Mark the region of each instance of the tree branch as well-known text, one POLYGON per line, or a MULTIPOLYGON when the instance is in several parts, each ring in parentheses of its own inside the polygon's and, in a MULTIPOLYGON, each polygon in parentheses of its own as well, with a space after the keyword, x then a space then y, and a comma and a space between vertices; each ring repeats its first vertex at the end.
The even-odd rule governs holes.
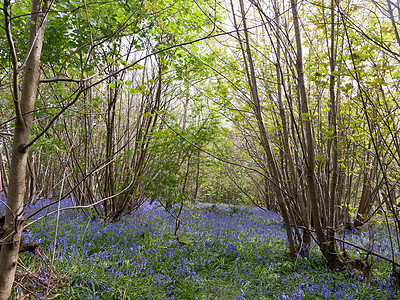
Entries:
POLYGON ((4 0, 4 4, 3 8, 5 20, 5 28, 7 40, 9 45, 12 63, 13 72, 12 77, 12 95, 17 119, 22 125, 23 121, 21 109, 18 92, 18 60, 14 43, 12 34, 11 23, 11 18, 8 9, 11 0, 4 0))

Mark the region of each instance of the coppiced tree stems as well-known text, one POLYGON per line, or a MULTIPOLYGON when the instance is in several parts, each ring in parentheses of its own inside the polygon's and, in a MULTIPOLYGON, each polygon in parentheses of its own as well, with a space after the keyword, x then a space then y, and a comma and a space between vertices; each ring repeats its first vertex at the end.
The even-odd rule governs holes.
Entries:
MULTIPOLYGON (((15 129, 8 177, 0 151, 0 183, 7 186, 6 235, 0 254, 0 284, 0 291, 11 289, 24 219, 23 212, 24 189, 26 202, 35 194, 35 180, 46 181, 39 193, 49 195, 56 184, 65 180, 80 207, 91 207, 97 215, 114 220, 140 206, 144 200, 150 184, 154 184, 154 198, 162 198, 168 208, 175 202, 183 203, 183 198, 192 193, 194 200, 198 197, 205 169, 201 152, 211 158, 254 173, 253 183, 267 196, 273 190, 271 204, 278 203, 284 222, 292 255, 308 254, 313 226, 322 253, 332 268, 344 266, 350 260, 337 252, 335 230, 342 220, 346 226, 350 224, 349 209, 358 205, 357 217, 354 221, 355 227, 369 220, 375 200, 385 200, 377 206, 394 214, 398 226, 396 187, 399 177, 394 173, 399 166, 398 117, 394 114, 398 109, 398 83, 388 82, 395 92, 388 91, 383 81, 365 89, 369 80, 378 76, 363 73, 357 60, 363 41, 357 41, 352 28, 346 27, 351 17, 341 15, 340 0, 332 0, 320 7, 322 15, 313 14, 316 20, 301 22, 300 2, 296 0, 261 3, 253 0, 249 3, 256 8, 263 20, 261 26, 250 24, 259 21, 248 16, 251 11, 244 0, 230 1, 235 30, 177 43, 163 29, 158 42, 169 40, 163 49, 153 47, 153 37, 146 39, 144 49, 137 49, 133 37, 126 55, 116 50, 118 37, 126 29, 137 15, 140 21, 142 4, 110 33, 98 37, 90 17, 92 7, 83 0, 82 15, 90 33, 86 42, 70 52, 58 70, 48 71, 55 77, 39 80, 40 55, 50 0, 33 0, 27 57, 20 67, 13 39, 10 0, 4 0, 5 30, 12 66, 10 103, 14 103, 15 129), (193 43, 236 33, 238 50, 231 48, 234 58, 225 60, 237 65, 239 72, 227 66, 218 70, 211 63, 215 56, 202 66, 211 67, 228 87, 224 92, 226 106, 235 111, 237 119, 233 122, 244 124, 242 133, 236 126, 235 138, 246 152, 246 163, 225 159, 201 147, 211 140, 210 136, 197 139, 202 133, 201 116, 194 122, 191 107, 198 99, 189 97, 192 84, 184 84, 185 94, 183 111, 173 112, 170 93, 174 96, 175 82, 183 80, 172 76, 175 65, 170 68, 171 59, 179 47, 188 47, 193 43), (52 107, 59 111, 48 115, 36 137, 30 139, 32 115, 39 82, 46 83, 42 90, 53 98, 56 85, 66 90, 79 84, 64 104, 52 107), (51 134, 68 150, 52 152, 62 157, 59 162, 54 158, 45 166, 41 163, 47 156, 36 153, 29 158, 28 149, 40 139, 44 139, 51 134), (113 48, 103 58, 107 63, 88 75, 86 69, 102 47, 113 48), (365 118, 358 129, 368 136, 354 141, 351 130, 354 118, 365 118), (301 27, 309 25, 317 34, 307 40, 301 27), (322 52, 312 41, 321 42, 321 35, 327 40, 322 52), (78 55, 80 60, 75 69, 66 66, 78 55), (68 119, 62 119, 62 115, 71 113, 74 104, 76 113, 68 119), (259 28, 264 28, 268 36, 257 36, 259 28), (358 82, 358 91, 352 90, 350 82, 358 82), (159 183, 171 174, 172 183, 159 183), (59 166, 66 166, 68 173, 57 170, 59 166), (331 132, 325 135, 322 130, 325 125, 331 132), (75 174, 69 178, 61 178, 64 173, 75 174), (313 64, 323 67, 324 75, 313 64), (132 81, 142 88, 133 89, 132 81), (117 67, 121 57, 127 60, 117 67), (386 113, 392 122, 383 120, 386 113), (108 75, 98 78, 107 69, 108 75), (278 9, 288 5, 288 11, 278 9), (17 82, 22 78, 22 90, 17 82), (267 17, 268 9, 274 17, 267 17), (343 42, 347 34, 348 46, 343 42), (389 94, 393 103, 386 100, 389 94), (385 105, 379 106, 382 97, 385 105), (346 90, 341 84, 350 85, 346 90)), ((379 67, 383 80, 391 59, 398 59, 394 50, 400 43, 395 12, 390 1, 386 1, 388 22, 395 28, 385 33, 392 37, 391 51, 383 47, 393 58, 370 58, 369 64, 379 67)), ((232 174, 234 185, 251 200, 251 195, 232 174)), ((203 73, 200 82, 209 75, 208 84, 212 87, 213 75, 203 73)), ((4 292, 0 300, 8 298, 4 292)), ((46 72, 47 65, 42 65, 42 70, 46 72)), ((221 188, 218 181, 215 190, 221 188)), ((305 6, 314 4, 301 2, 305 6)), ((217 91, 212 97, 219 97, 217 91)))
POLYGON ((244 40, 241 36, 234 12, 234 6, 231 0, 231 4, 234 20, 234 24, 237 31, 237 35, 241 50, 243 59, 245 63, 245 70, 251 95, 252 104, 252 108, 257 121, 258 128, 261 139, 261 145, 265 152, 268 166, 273 178, 273 182, 272 187, 275 193, 285 225, 286 232, 288 237, 289 245, 291 254, 296 255, 297 251, 291 227, 293 220, 290 220, 290 216, 287 204, 282 192, 283 187, 282 184, 282 176, 280 171, 270 144, 270 140, 266 130, 262 115, 262 110, 259 96, 253 59, 251 51, 246 20, 246 15, 243 0, 239 0, 241 16, 243 25, 244 40))
POLYGON ((318 241, 322 252, 327 252, 327 240, 324 232, 322 228, 319 199, 319 195, 315 178, 315 151, 314 153, 315 143, 311 117, 310 119, 306 116, 311 116, 306 91, 304 75, 302 45, 297 4, 294 0, 290 0, 295 33, 296 51, 296 61, 297 81, 301 106, 301 112, 303 116, 301 120, 305 133, 303 146, 305 144, 305 164, 306 166, 307 196, 311 204, 311 212, 318 241))

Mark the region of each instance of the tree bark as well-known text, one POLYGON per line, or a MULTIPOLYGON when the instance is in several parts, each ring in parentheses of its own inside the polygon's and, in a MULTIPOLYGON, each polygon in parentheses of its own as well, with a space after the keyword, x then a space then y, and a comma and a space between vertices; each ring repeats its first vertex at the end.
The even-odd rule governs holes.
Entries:
MULTIPOLYGON (((329 198, 328 201, 328 232, 329 252, 335 252, 335 226, 337 206, 337 189, 339 169, 338 137, 338 128, 337 124, 338 114, 338 108, 335 90, 336 83, 334 74, 336 66, 335 31, 335 13, 334 9, 335 5, 335 0, 331 0, 331 33, 330 58, 329 56, 330 64, 330 81, 329 85, 330 105, 330 126, 333 127, 333 149, 332 149, 331 141, 328 141, 329 149, 327 154, 330 160, 327 165, 330 167, 330 161, 332 164, 332 174, 330 184, 330 191, 327 190, 329 198), (332 151, 332 156, 330 152, 330 151, 332 151)), ((329 183, 329 171, 327 174, 329 183)))
POLYGON ((363 183, 362 190, 356 217, 354 220, 354 227, 358 227, 363 225, 368 218, 367 216, 370 212, 379 190, 383 186, 379 182, 377 177, 378 165, 377 159, 378 158, 374 157, 372 162, 372 156, 370 152, 368 152, 366 162, 367 160, 366 168, 364 172, 363 183), (375 181, 376 181, 375 188, 372 187, 375 181))
POLYGON ((324 255, 328 252, 327 239, 322 227, 320 215, 319 197, 314 171, 316 166, 314 149, 315 145, 312 123, 311 118, 306 119, 310 114, 305 84, 302 55, 302 47, 300 31, 299 18, 297 8, 297 4, 295 0, 291 0, 291 7, 293 18, 297 51, 297 57, 296 68, 298 79, 298 86, 300 98, 302 118, 301 121, 304 127, 305 133, 305 150, 307 190, 308 197, 311 204, 311 214, 314 222, 314 226, 320 248, 324 255))
MULTIPOLYGON (((331 240, 335 239, 334 231, 331 231, 329 237, 323 230, 321 221, 320 194, 318 193, 315 175, 316 160, 315 155, 315 137, 313 129, 312 120, 310 114, 308 98, 306 92, 303 67, 301 35, 300 30, 299 17, 295 0, 291 0, 291 9, 293 14, 293 18, 297 51, 297 57, 296 68, 298 79, 298 86, 301 104, 301 108, 302 116, 301 121, 304 125, 305 135, 304 137, 306 169, 307 193, 311 206, 311 212, 314 223, 315 232, 320 250, 327 261, 328 266, 334 270, 337 268, 342 269, 347 265, 353 268, 357 268, 353 261, 336 251, 335 245, 330 245, 331 240)), ((336 185, 337 179, 334 179, 335 183, 333 193, 336 193, 336 185)))
MULTIPOLYGON (((17 117, 15 123, 14 135, 13 140, 7 203, 7 207, 5 215, 4 236, 0 253, 0 300, 5 300, 9 298, 14 280, 20 246, 22 232, 24 225, 24 211, 23 206, 25 187, 25 180, 28 154, 28 150, 25 146, 29 143, 33 113, 39 82, 39 70, 41 54, 47 17, 46 13, 49 7, 50 0, 45 0, 42 8, 40 0, 32 0, 31 18, 27 59, 23 79, 22 90, 20 99, 14 90, 13 98, 17 117)), ((6 23, 11 21, 8 14, 8 8, 9 0, 4 0, 4 7, 6 23)), ((13 50, 13 42, 11 38, 9 40, 10 50, 13 50)), ((13 60, 14 68, 17 62, 13 60)), ((17 81, 13 83, 17 86, 17 81)))
MULTIPOLYGON (((290 251, 293 256, 297 254, 297 251, 292 230, 290 216, 287 207, 287 203, 282 191, 282 176, 270 143, 270 139, 266 130, 262 114, 262 110, 258 91, 256 77, 252 55, 250 48, 250 44, 247 27, 243 0, 239 0, 240 9, 244 31, 244 41, 242 41, 234 13, 233 12, 234 20, 234 25, 236 29, 242 54, 245 64, 245 69, 251 94, 253 111, 257 120, 257 124, 261 139, 261 146, 262 146, 267 158, 267 163, 271 173, 273 189, 277 197, 278 203, 284 222, 289 244, 290 251)), ((234 12, 233 4, 231 0, 232 11, 234 12)))
POLYGON ((2 153, 0 150, 0 198, 4 188, 4 191, 6 186, 5 183, 5 175, 2 175, 6 173, 4 169, 5 169, 4 167, 2 153))

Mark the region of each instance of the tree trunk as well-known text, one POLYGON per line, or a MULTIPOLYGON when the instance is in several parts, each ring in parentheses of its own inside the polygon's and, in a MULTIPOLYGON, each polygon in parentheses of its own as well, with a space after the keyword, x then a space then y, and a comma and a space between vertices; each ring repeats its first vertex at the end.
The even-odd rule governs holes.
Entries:
POLYGON ((354 220, 354 227, 359 227, 363 225, 368 218, 367 216, 370 212, 373 204, 377 196, 378 192, 381 187, 381 185, 376 178, 377 174, 378 168, 377 158, 375 157, 372 163, 371 162, 372 157, 370 152, 368 152, 367 157, 367 162, 366 167, 364 173, 362 191, 359 203, 357 214, 354 220), (375 180, 377 183, 374 189, 372 186, 375 180))
POLYGON ((35 165, 35 157, 34 155, 31 151, 28 155, 27 164, 26 178, 25 183, 26 187, 25 190, 24 203, 29 204, 33 204, 35 200, 36 190, 36 186, 35 165))
POLYGON ((111 199, 108 201, 104 201, 104 208, 106 217, 114 217, 115 214, 118 208, 118 199, 119 198, 115 197, 116 186, 115 182, 114 165, 112 161, 115 152, 114 145, 115 127, 116 107, 116 103, 118 99, 118 87, 114 88, 108 87, 108 105, 106 123, 106 159, 110 161, 107 165, 105 169, 104 188, 104 197, 111 199), (110 211, 107 211, 106 202, 110 203, 110 211))
MULTIPOLYGON (((14 280, 18 257, 22 232, 24 224, 24 212, 23 205, 28 152, 26 145, 29 144, 32 120, 33 117, 32 112, 34 108, 39 82, 39 67, 47 16, 45 13, 49 9, 50 0, 45 0, 43 8, 41 8, 41 0, 33 0, 32 5, 28 52, 23 80, 21 97, 20 100, 16 92, 18 88, 14 90, 13 98, 16 111, 16 117, 13 141, 12 146, 12 153, 7 203, 7 207, 5 215, 4 235, 6 238, 2 242, 0 254, 0 300, 5 300, 9 298, 14 280)), ((12 40, 10 18, 8 14, 8 7, 9 1, 5 0, 4 5, 4 10, 10 50, 15 53, 14 45, 12 40)), ((17 64, 16 58, 13 59, 14 71, 17 64)), ((17 82, 14 81, 14 85, 18 87, 17 82)), ((16 76, 13 80, 17 80, 16 76)))
MULTIPOLYGON (((347 265, 353 268, 359 268, 350 259, 337 252, 334 245, 330 245, 330 241, 334 239, 334 231, 331 231, 329 235, 325 234, 321 222, 320 195, 317 189, 317 184, 314 171, 316 165, 315 152, 315 137, 310 113, 308 100, 306 92, 303 67, 301 38, 300 31, 299 18, 297 8, 297 4, 295 0, 291 0, 291 9, 293 14, 293 18, 297 51, 297 57, 296 68, 298 79, 298 86, 301 104, 301 110, 302 116, 301 121, 303 124, 305 132, 304 138, 306 169, 307 191, 307 195, 311 204, 311 214, 314 221, 314 226, 317 239, 320 250, 327 261, 328 266, 334 270, 337 268, 342 269, 347 265)), ((337 179, 335 179, 334 189, 333 193, 336 193, 336 185, 337 179)))
POLYGON ((300 97, 302 118, 301 121, 305 130, 305 150, 307 193, 311 206, 311 214, 314 221, 314 226, 319 246, 324 255, 328 253, 327 239, 322 227, 320 215, 319 197, 314 171, 316 163, 315 162, 315 154, 314 152, 315 144, 312 123, 310 116, 310 111, 308 105, 308 101, 305 86, 304 72, 303 71, 302 48, 300 31, 299 18, 297 8, 297 3, 293 0, 291 0, 291 7, 293 15, 293 19, 295 32, 295 37, 297 49, 297 57, 296 68, 298 79, 298 86, 300 97))
MULTIPOLYGON (((283 218, 288 239, 290 251, 293 256, 296 255, 297 251, 291 226, 292 222, 291 222, 287 207, 288 206, 282 191, 282 176, 270 143, 270 139, 265 127, 264 121, 262 115, 262 109, 259 97, 253 60, 250 48, 250 44, 247 27, 243 0, 239 1, 244 33, 244 40, 242 40, 234 13, 234 25, 236 29, 242 54, 245 64, 245 68, 252 101, 251 105, 257 121, 257 124, 261 139, 261 145, 266 154, 268 166, 272 175, 272 187, 277 197, 278 204, 283 218)), ((231 2, 232 11, 234 12, 234 7, 232 1, 231 2)))
MULTIPOLYGON (((329 168, 332 162, 332 173, 329 190, 327 186, 328 199, 328 242, 330 252, 335 252, 335 229, 337 205, 337 190, 339 171, 338 133, 338 128, 337 124, 338 116, 338 108, 339 106, 337 102, 335 90, 336 83, 334 74, 336 66, 336 57, 335 34, 335 13, 334 9, 335 5, 335 1, 331 0, 331 19, 330 24, 331 28, 330 55, 329 59, 330 61, 330 81, 329 85, 330 103, 330 126, 333 127, 333 148, 330 140, 328 140, 328 151, 327 155, 329 159, 327 164, 329 168)), ((329 183, 329 172, 327 172, 328 180, 329 183)))
POLYGON ((281 13, 279 9, 277 1, 275 1, 274 8, 276 23, 276 51, 277 61, 276 65, 277 75, 277 98, 278 102, 280 119, 281 119, 283 136, 282 141, 288 168, 287 172, 288 174, 286 179, 287 181, 286 187, 290 192, 297 214, 293 211, 292 217, 296 221, 291 225, 295 227, 295 231, 298 231, 297 224, 299 218, 304 227, 302 237, 299 236, 299 245, 301 248, 297 250, 303 255, 308 256, 311 242, 310 228, 311 230, 310 216, 308 204, 300 192, 298 179, 299 177, 295 167, 294 158, 289 142, 290 140, 288 123, 286 117, 285 110, 282 98, 283 98, 282 91, 282 81, 283 81, 281 69, 282 69, 281 62, 281 32, 280 17, 281 13))
POLYGON ((3 163, 3 160, 2 153, 0 150, 0 198, 3 191, 4 190, 5 192, 5 187, 7 186, 5 180, 6 182, 6 175, 5 167, 3 163))

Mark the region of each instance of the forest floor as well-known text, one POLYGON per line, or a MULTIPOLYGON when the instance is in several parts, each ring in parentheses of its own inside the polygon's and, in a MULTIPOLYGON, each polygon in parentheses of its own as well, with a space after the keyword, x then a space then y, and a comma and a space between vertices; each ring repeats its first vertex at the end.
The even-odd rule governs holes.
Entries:
MULTIPOLYGON (((146 204, 135 213, 124 217, 116 223, 108 223, 77 210, 60 211, 56 232, 57 213, 45 218, 32 225, 25 237, 26 242, 41 242, 42 260, 33 254, 25 253, 21 255, 20 275, 29 270, 37 279, 17 282, 13 297, 20 299, 28 292, 34 292, 36 298, 57 299, 400 299, 400 295, 390 278, 391 266, 386 262, 369 257, 373 272, 372 279, 365 279, 327 270, 324 259, 313 245, 309 259, 295 259, 288 256, 286 236, 281 218, 277 214, 251 207, 211 205, 192 207, 184 210, 181 216, 182 223, 178 233, 181 243, 174 237, 175 221, 163 208, 146 204), (50 260, 54 260, 54 270, 47 265, 50 260), (57 279, 49 281, 49 275, 57 279)), ((388 234, 384 229, 376 227, 358 232, 346 232, 345 239, 362 246, 371 248, 384 255, 391 256, 388 234)), ((354 256, 365 258, 363 254, 349 248, 349 252, 354 256)), ((32 212, 38 208, 31 207, 32 212)), ((395 255, 398 261, 398 251, 395 255)))

